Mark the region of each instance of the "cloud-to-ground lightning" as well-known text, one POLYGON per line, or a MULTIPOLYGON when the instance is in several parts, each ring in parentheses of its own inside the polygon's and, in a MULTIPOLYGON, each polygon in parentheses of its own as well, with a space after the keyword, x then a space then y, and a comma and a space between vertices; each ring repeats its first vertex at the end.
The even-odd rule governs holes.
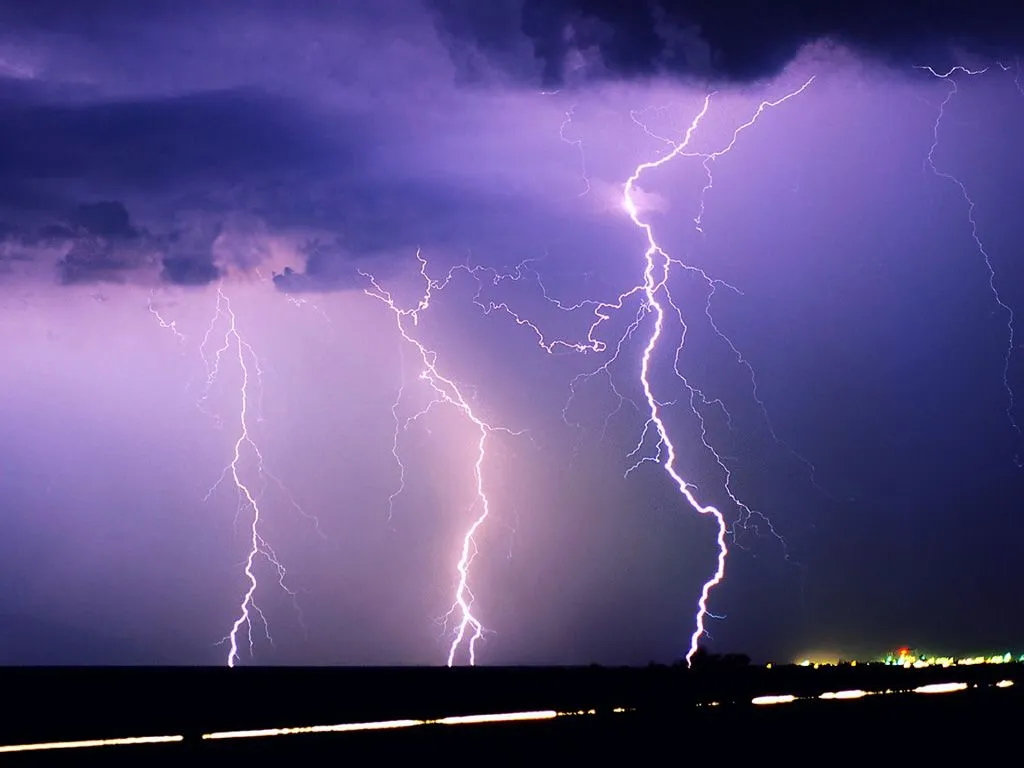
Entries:
MULTIPOLYGON (((679 352, 685 340, 686 324, 668 289, 669 272, 674 265, 698 274, 709 285, 709 295, 704 311, 717 335, 724 340, 752 375, 752 369, 729 339, 719 329, 710 313, 710 301, 715 288, 722 282, 710 279, 704 272, 670 257, 656 239, 652 224, 644 220, 634 197, 640 179, 646 172, 662 167, 680 155, 696 155, 687 151, 691 138, 709 109, 713 93, 705 97, 703 106, 688 127, 683 140, 660 158, 639 164, 623 186, 623 206, 633 224, 643 233, 646 242, 643 288, 647 304, 654 313, 654 325, 641 357, 640 378, 650 415, 645 431, 653 424, 658 437, 657 458, 691 508, 700 514, 715 520, 717 552, 715 572, 702 585, 695 617, 695 626, 685 658, 690 663, 706 630, 705 621, 709 614, 708 603, 712 590, 724 579, 728 548, 726 538, 728 527, 723 513, 716 506, 700 503, 695 494, 696 488, 683 477, 676 468, 677 450, 669 435, 660 411, 661 404, 655 395, 650 379, 652 360, 665 325, 666 309, 659 296, 676 311, 682 327, 682 337, 676 351, 674 371, 690 394, 690 406, 701 425, 701 443, 709 450, 725 473, 725 493, 747 518, 753 511, 735 496, 729 487, 731 474, 719 454, 709 444, 704 435, 703 419, 695 405, 695 396, 707 403, 702 393, 691 386, 678 370, 679 352)), ((695 226, 701 231, 705 197, 712 187, 711 164, 734 147, 741 133, 755 124, 766 110, 780 105, 804 92, 814 82, 812 76, 798 88, 773 101, 762 101, 749 121, 736 128, 727 147, 716 152, 702 155, 707 182, 701 192, 695 226)), ((755 396, 764 411, 764 407, 756 391, 756 380, 752 378, 755 396)), ((764 515, 759 514, 774 534, 775 530, 764 515)))
MULTIPOLYGON (((264 512, 261 502, 269 481, 277 486, 293 510, 311 523, 319 538, 326 539, 317 517, 308 513, 296 500, 282 480, 266 468, 263 455, 252 433, 252 420, 262 421, 254 388, 261 393, 263 372, 258 355, 239 329, 237 316, 223 285, 218 284, 213 313, 198 348, 205 370, 205 385, 197 404, 202 412, 212 417, 220 429, 225 426, 223 418, 208 408, 207 402, 227 357, 237 362, 239 377, 235 440, 232 446, 230 460, 202 499, 207 502, 229 477, 237 494, 236 525, 245 513, 250 515, 247 533, 248 550, 243 563, 245 590, 239 604, 239 612, 227 635, 218 644, 228 645, 227 665, 232 668, 241 661, 240 638, 244 628, 245 640, 251 657, 255 649, 254 622, 261 624, 267 641, 274 645, 266 616, 255 600, 258 587, 257 566, 262 559, 272 567, 277 583, 290 597, 296 609, 300 626, 306 631, 297 592, 286 584, 287 572, 262 532, 264 512), (259 488, 247 479, 243 465, 250 456, 254 461, 259 488), (221 346, 211 349, 219 324, 224 330, 221 346)), ((178 320, 169 320, 156 308, 152 292, 148 302, 148 309, 161 327, 170 331, 180 344, 187 338, 178 328, 178 320)), ((320 308, 314 305, 317 312, 330 321, 320 308)), ((298 306, 307 303, 291 301, 298 306)))
MULTIPOLYGON (((228 645, 227 665, 232 668, 241 660, 240 641, 244 630, 245 641, 251 656, 255 648, 254 623, 261 623, 268 642, 273 643, 267 618, 256 602, 258 584, 257 565, 262 558, 273 567, 278 585, 290 595, 298 610, 297 593, 286 585, 286 571, 262 532, 264 512, 260 502, 262 491, 247 480, 243 465, 250 456, 255 462, 257 475, 264 486, 268 478, 285 491, 292 506, 304 516, 312 520, 319 534, 319 521, 300 507, 278 478, 266 471, 262 454, 251 430, 254 405, 253 387, 261 384, 262 370, 257 354, 239 330, 237 316, 222 285, 217 286, 214 314, 198 348, 206 367, 206 386, 199 403, 201 409, 228 357, 237 362, 240 381, 238 388, 238 409, 235 422, 237 430, 230 460, 206 495, 207 501, 228 477, 237 492, 236 522, 244 514, 249 514, 247 532, 248 549, 243 566, 246 587, 239 605, 239 612, 228 633, 220 642, 228 645), (219 324, 224 328, 221 345, 214 350, 209 350, 219 324)), ((168 324, 158 316, 162 326, 177 331, 174 323, 168 324)))
POLYGON ((666 285, 672 260, 656 241, 652 225, 642 220, 633 196, 638 182, 645 172, 668 163, 686 148, 701 119, 706 115, 712 97, 708 95, 701 110, 691 123, 682 142, 672 151, 657 160, 640 163, 625 184, 623 190, 623 205, 631 220, 644 234, 647 244, 644 254, 643 288, 647 305, 653 310, 655 319, 653 329, 644 348, 641 360, 640 379, 649 409, 649 425, 653 424, 658 434, 658 459, 690 506, 700 514, 714 518, 717 529, 717 563, 715 573, 702 586, 695 621, 696 625, 686 657, 689 664, 705 631, 704 624, 711 590, 724 578, 728 547, 726 541, 727 525, 723 514, 714 506, 701 504, 694 494, 694 489, 676 470, 676 450, 662 418, 650 380, 651 358, 661 337, 666 315, 664 307, 658 298, 659 291, 667 291, 666 285), (655 274, 660 265, 660 280, 655 274))
MULTIPOLYGON (((992 259, 983 242, 975 215, 976 205, 969 193, 966 184, 956 176, 939 168, 935 161, 935 154, 938 148, 940 127, 948 106, 958 92, 958 86, 954 75, 959 73, 970 76, 977 76, 986 73, 989 68, 971 69, 957 65, 942 73, 929 66, 918 66, 931 75, 948 83, 949 88, 945 97, 940 104, 933 126, 932 141, 925 161, 932 172, 938 177, 949 181, 957 187, 965 203, 971 236, 978 254, 982 257, 987 272, 989 289, 995 302, 1006 317, 1007 344, 1003 359, 1002 381, 1006 396, 1006 413, 1011 426, 1020 441, 1024 433, 1014 414, 1016 402, 1015 393, 1010 381, 1010 370, 1015 342, 1015 315, 1012 309, 1004 300, 998 288, 996 271, 992 259)), ((1015 460, 1019 466, 1024 464, 1018 451, 1015 460)), ((1015 83, 1020 90, 1020 83, 1018 74, 1015 78, 1015 83)))
MULTIPOLYGON (((761 102, 752 117, 734 130, 726 146, 714 152, 690 151, 690 140, 710 108, 714 94, 708 94, 679 142, 654 134, 633 115, 633 120, 649 135, 667 144, 669 150, 658 158, 638 164, 622 187, 622 207, 645 240, 642 280, 610 300, 586 299, 569 305, 549 295, 535 270, 530 270, 538 282, 544 300, 562 312, 589 311, 594 315, 582 342, 550 337, 537 325, 503 301, 483 300, 479 291, 474 301, 487 313, 501 311, 534 335, 540 348, 551 354, 557 349, 588 353, 610 353, 599 367, 575 377, 570 385, 570 404, 581 382, 601 373, 606 375, 619 402, 616 413, 628 402, 640 412, 641 408, 615 387, 610 368, 650 315, 654 322, 640 358, 639 379, 644 395, 647 415, 640 439, 629 456, 641 455, 649 437, 655 438, 654 455, 642 455, 626 472, 627 476, 646 462, 661 464, 691 509, 715 522, 717 551, 715 572, 702 584, 686 658, 689 664, 706 629, 711 591, 724 579, 730 529, 722 510, 698 500, 696 486, 685 479, 677 465, 678 452, 663 418, 663 409, 671 404, 657 397, 651 379, 652 366, 670 315, 678 320, 681 333, 672 368, 688 395, 686 400, 700 427, 700 441, 724 474, 724 493, 739 511, 734 527, 744 527, 756 516, 785 547, 785 543, 766 516, 750 508, 731 490, 732 471, 708 438, 702 407, 720 408, 728 422, 732 420, 721 399, 709 397, 690 382, 680 369, 680 356, 685 342, 687 327, 682 311, 673 298, 668 284, 673 266, 701 279, 709 289, 703 312, 716 335, 726 343, 750 377, 753 393, 773 439, 782 446, 767 415, 767 409, 758 392, 753 367, 715 322, 710 306, 716 288, 738 289, 708 275, 704 270, 671 257, 657 241, 652 224, 644 220, 636 195, 642 176, 679 158, 700 158, 707 179, 698 199, 698 212, 694 219, 695 228, 701 233, 706 197, 713 187, 712 164, 733 150, 742 133, 754 125, 768 110, 802 94, 815 80, 812 76, 795 89, 774 100, 761 102), (600 338, 602 325, 637 299, 640 304, 617 342, 610 343, 600 338)), ((482 272, 491 272, 493 286, 504 279, 521 280, 528 272, 525 262, 508 275, 490 269, 462 267, 479 278, 482 272)), ((571 111, 558 133, 561 139, 581 150, 580 142, 567 140, 564 133, 571 111)), ((813 482, 814 467, 790 449, 811 470, 813 482)))
MULTIPOLYGON (((462 538, 459 556, 456 563, 457 583, 453 604, 445 619, 456 616, 458 621, 448 652, 447 665, 453 666, 461 648, 465 644, 470 666, 476 664, 476 645, 485 633, 484 625, 474 613, 475 600, 470 584, 470 569, 478 550, 476 536, 491 513, 491 501, 485 488, 484 473, 488 437, 497 432, 520 436, 523 432, 489 424, 478 415, 454 380, 440 373, 437 366, 437 354, 416 337, 409 325, 418 326, 420 314, 430 307, 433 292, 444 287, 448 282, 438 283, 427 275, 427 261, 418 249, 416 256, 425 285, 424 291, 415 308, 407 309, 398 306, 391 293, 383 288, 372 274, 360 272, 372 285, 363 292, 385 304, 393 314, 400 336, 417 351, 422 368, 419 378, 428 384, 434 395, 430 403, 421 411, 406 421, 406 425, 422 416, 437 403, 448 404, 463 414, 478 432, 476 458, 473 467, 477 511, 462 538)), ((397 408, 396 404, 396 439, 393 452, 401 470, 401 480, 404 485, 404 469, 397 448, 397 408)), ((389 500, 390 506, 397 495, 397 491, 389 500)))
POLYGON ((244 570, 247 586, 239 607, 239 613, 225 639, 229 646, 227 662, 231 668, 239 661, 239 635, 244 626, 250 654, 254 651, 253 623, 255 617, 262 623, 267 640, 273 643, 266 617, 254 600, 258 582, 255 570, 257 559, 262 556, 277 570, 279 583, 293 598, 296 594, 284 584, 286 571, 261 533, 262 510, 254 492, 242 478, 240 467, 244 450, 250 451, 261 467, 263 462, 262 454, 250 434, 249 413, 251 396, 250 389, 250 363, 256 376, 261 375, 258 358, 250 345, 240 334, 237 327, 237 318, 222 287, 218 285, 215 312, 200 349, 206 360, 205 349, 218 321, 223 317, 227 324, 222 346, 218 348, 209 364, 207 384, 211 386, 218 373, 222 355, 227 352, 233 352, 238 363, 241 380, 239 395, 238 431, 231 460, 209 492, 208 497, 229 474, 239 495, 239 514, 244 508, 250 512, 249 537, 249 550, 246 555, 244 570))

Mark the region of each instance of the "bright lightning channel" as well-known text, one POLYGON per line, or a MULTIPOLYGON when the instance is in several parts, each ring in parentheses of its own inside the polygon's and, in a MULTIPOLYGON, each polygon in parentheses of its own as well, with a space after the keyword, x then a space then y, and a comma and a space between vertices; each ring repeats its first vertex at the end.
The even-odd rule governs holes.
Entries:
MULTIPOLYGON (((243 567, 247 586, 239 605, 239 612, 229 632, 220 642, 228 645, 227 665, 233 668, 240 660, 240 640, 243 636, 251 658, 255 648, 254 623, 259 623, 268 642, 273 645, 267 618, 256 602, 258 583, 256 571, 257 562, 262 558, 276 570, 278 585, 293 599, 302 624, 302 616, 297 603, 297 593, 286 585, 287 572, 261 531, 264 514, 258 499, 260 495, 243 478, 241 465, 247 454, 254 457, 260 479, 270 478, 280 485, 280 481, 265 469, 263 456, 250 431, 250 411, 253 406, 251 387, 262 382, 262 371, 258 356, 239 330, 237 317, 222 285, 218 285, 214 314, 199 349, 207 369, 206 390, 201 401, 205 400, 219 373, 223 355, 228 354, 236 359, 241 379, 238 392, 237 434, 230 462, 226 465, 217 481, 208 491, 205 498, 209 499, 225 479, 230 477, 238 495, 237 517, 246 512, 250 514, 248 530, 249 547, 243 567), (219 323, 227 323, 222 345, 209 356, 206 350, 219 323)), ((319 532, 318 521, 307 514, 291 499, 293 506, 305 516, 313 520, 319 532)))
MULTIPOLYGON (((1015 315, 1011 307, 1004 301, 996 284, 996 272, 991 258, 983 243, 975 216, 976 204, 968 192, 966 184, 949 172, 940 170, 935 161, 934 155, 938 148, 940 127, 947 107, 958 92, 958 85, 953 75, 958 73, 970 76, 983 75, 990 67, 974 70, 958 65, 944 72, 940 72, 929 66, 916 66, 949 84, 947 95, 940 104, 933 126, 933 140, 926 158, 926 163, 934 174, 953 183, 959 190, 967 208, 967 217, 973 242, 986 267, 990 292, 995 302, 1006 316, 1007 345, 1003 357, 1002 381, 1006 396, 1006 414, 1012 428, 1020 440, 1024 436, 1024 432, 1014 416, 1016 396, 1010 382, 1010 369, 1015 342, 1015 315)), ((1015 83, 1022 94, 1018 65, 1015 83)), ((1024 461, 1019 454, 1014 458, 1018 466, 1024 466, 1024 461)), ((1008 67, 1000 65, 1005 72, 1008 67)))
MULTIPOLYGON (((446 620, 456 614, 458 621, 448 652, 447 665, 453 667, 460 650, 465 646, 470 666, 476 664, 476 645, 485 633, 485 627, 473 611, 475 599, 469 584, 471 565, 478 551, 476 536, 490 514, 491 504, 485 488, 483 469, 486 457, 487 438, 495 432, 503 432, 510 435, 520 435, 525 433, 487 423, 476 414, 458 385, 438 371, 437 353, 427 348, 413 333, 409 325, 418 326, 421 311, 429 309, 433 291, 442 289, 452 277, 451 271, 445 281, 439 283, 431 279, 427 272, 427 261, 418 249, 416 255, 425 285, 424 292, 414 309, 403 309, 397 305, 391 293, 384 289, 370 273, 359 272, 372 286, 364 291, 367 295, 381 301, 393 313, 400 336, 417 351, 423 367, 419 377, 432 389, 434 397, 424 409, 406 421, 406 427, 439 403, 447 404, 459 411, 474 425, 479 435, 473 471, 478 512, 463 535, 459 557, 456 564, 457 583, 454 601, 446 616, 446 620)), ((389 509, 404 486, 405 470, 398 453, 397 402, 392 411, 396 421, 396 437, 392 450, 401 472, 401 486, 389 499, 389 509)))
MULTIPOLYGON (((716 506, 700 504, 694 493, 695 488, 681 476, 675 466, 677 452, 665 426, 650 380, 651 358, 662 334, 666 312, 658 297, 659 292, 664 294, 666 302, 676 308, 666 286, 672 264, 687 266, 669 257, 656 240, 652 225, 642 219, 634 197, 636 186, 644 173, 667 164, 685 151, 693 134, 708 111, 713 93, 705 97, 703 106, 688 128, 683 140, 670 152, 658 159, 640 163, 625 183, 623 191, 623 206, 634 225, 643 232, 647 245, 645 252, 644 289, 647 304, 655 312, 655 324, 641 358, 640 379, 649 409, 649 425, 653 424, 658 434, 658 459, 689 505, 701 515, 713 518, 717 528, 717 565, 714 573, 702 586, 695 618, 695 626, 685 658, 689 666, 705 631, 705 620, 709 616, 708 603, 711 591, 724 580, 728 549, 726 538, 728 528, 723 513, 716 506), (656 279, 655 271, 660 267, 661 277, 656 279)), ((741 131, 753 125, 767 108, 777 106, 802 93, 813 83, 813 76, 799 88, 774 101, 763 101, 751 119, 734 131, 732 139, 724 150, 705 156, 704 167, 708 174, 708 182, 701 194, 701 212, 695 222, 699 231, 703 209, 703 197, 711 187, 710 163, 730 151, 735 144, 741 131)), ((726 491, 732 501, 749 514, 747 506, 739 502, 727 487, 726 491)), ((718 465, 724 466, 717 453, 712 449, 718 465)), ((684 385, 693 392, 683 378, 684 385)), ((703 444, 708 447, 707 441, 702 438, 703 444)))
MULTIPOLYGON (((661 282, 667 302, 675 312, 682 332, 675 354, 674 371, 689 393, 690 408, 699 423, 701 442, 724 474, 724 492, 741 513, 732 531, 732 541, 742 548, 736 537, 736 528, 747 528, 752 518, 758 518, 783 548, 785 559, 789 560, 788 545, 764 514, 752 509, 738 498, 731 488, 732 473, 725 460, 709 441, 704 417, 696 404, 720 408, 729 424, 732 418, 721 399, 709 399, 702 391, 691 384, 680 369, 680 359, 686 340, 687 326, 681 310, 675 303, 667 286, 668 272, 671 265, 675 265, 699 277, 709 287, 703 312, 712 331, 732 352, 738 365, 746 370, 750 382, 752 395, 773 442, 785 449, 808 469, 812 486, 825 493, 816 480, 816 467, 779 438, 764 402, 759 393, 758 381, 753 367, 729 336, 718 325, 710 308, 718 288, 726 288, 739 295, 741 291, 733 285, 710 277, 702 270, 669 257, 662 252, 658 255, 666 259, 665 276, 661 282)), ((713 164, 732 150, 743 132, 755 125, 765 111, 778 106, 803 93, 817 79, 812 75, 798 88, 773 101, 762 101, 750 119, 735 129, 729 142, 724 148, 710 153, 684 151, 694 128, 690 128, 682 145, 652 132, 634 113, 631 119, 647 134, 669 145, 670 154, 656 162, 638 167, 641 172, 661 165, 676 157, 701 158, 706 181, 698 197, 698 214, 694 218, 695 229, 702 235, 707 196, 714 187, 713 164)), ((632 201, 623 199, 623 207, 639 227, 630 207, 632 201)), ((627 184, 626 195, 631 192, 638 178, 627 184)), ((644 442, 643 438, 630 455, 638 454, 644 442)), ((652 460, 646 457, 631 468, 630 472, 645 461, 652 460)))
POLYGON ((710 106, 711 95, 707 95, 701 110, 691 123, 682 142, 671 152, 659 159, 639 164, 624 186, 623 205, 632 222, 644 233, 647 245, 644 255, 645 263, 643 286, 647 304, 655 313, 654 327, 644 349, 641 361, 640 379, 649 409, 650 418, 648 423, 655 426, 659 439, 658 459, 661 460, 661 447, 665 448, 663 466, 691 507, 702 515, 714 517, 717 528, 717 566, 714 575, 704 583, 698 603, 695 628, 686 658, 688 665, 705 630, 704 624, 710 592, 724 578, 728 548, 726 542, 727 525, 723 514, 714 506, 701 504, 696 498, 690 485, 678 472, 675 466, 676 451, 661 416, 658 402, 654 395, 649 376, 652 355, 661 336, 665 319, 665 311, 657 296, 667 282, 671 260, 655 239, 652 226, 641 219, 633 195, 637 183, 645 171, 659 167, 667 163, 684 150, 710 106), (661 260, 662 277, 656 281, 655 272, 657 268, 656 257, 661 260))
MULTIPOLYGON (((710 277, 703 270, 670 257, 656 241, 652 225, 644 221, 634 196, 641 176, 680 157, 701 157, 707 181, 699 196, 699 212, 694 221, 696 229, 701 232, 706 197, 713 187, 712 164, 732 150, 741 134, 756 123, 765 111, 800 95, 816 80, 812 76, 798 88, 773 101, 762 101, 751 118, 735 129, 729 142, 723 149, 710 153, 687 151, 692 136, 709 110, 713 94, 706 95, 703 106, 678 143, 652 133, 634 114, 633 120, 649 135, 668 144, 670 150, 658 159, 638 164, 623 186, 622 205, 634 226, 643 233, 645 242, 643 281, 625 291, 612 301, 585 300, 571 306, 551 297, 541 283, 543 298, 560 311, 571 312, 587 307, 595 316, 582 343, 548 338, 538 325, 514 311, 506 302, 481 302, 479 292, 475 301, 485 312, 502 311, 535 335, 539 346, 549 354, 560 348, 583 352, 606 352, 609 345, 598 337, 600 327, 633 298, 640 297, 642 303, 606 361, 595 370, 575 377, 570 386, 570 398, 562 414, 568 424, 567 410, 581 381, 603 372, 611 382, 610 366, 616 362, 625 344, 633 337, 648 314, 653 313, 655 321, 642 353, 639 376, 646 402, 648 416, 640 440, 629 456, 640 454, 652 430, 657 435, 656 455, 642 457, 626 471, 626 476, 646 462, 660 463, 692 509, 716 521, 717 564, 713 575, 702 585, 686 660, 689 665, 706 630, 710 593, 724 578, 728 549, 726 538, 729 531, 723 512, 713 506, 700 504, 695 494, 696 488, 684 479, 676 467, 677 452, 662 418, 662 408, 668 404, 657 399, 650 380, 651 363, 664 331, 669 307, 679 321, 683 333, 675 353, 674 372, 689 393, 689 404, 701 427, 701 442, 724 472, 724 492, 741 513, 736 527, 746 524, 753 517, 759 517, 785 548, 785 543, 766 516, 751 509, 731 491, 731 473, 724 460, 708 440, 703 416, 697 405, 719 407, 730 418, 721 400, 710 398, 691 384, 678 368, 687 328, 681 309, 673 299, 667 285, 672 265, 700 277, 710 289, 704 312, 716 334, 728 344, 740 364, 748 368, 755 396, 772 436, 780 445, 758 392, 752 367, 716 324, 709 307, 716 288, 723 287, 738 292, 733 286, 710 277)), ((525 265, 521 265, 512 275, 494 275, 494 284, 503 279, 521 279, 525 265)), ((619 399, 619 410, 625 402, 637 406, 612 386, 619 399)), ((564 122, 559 137, 583 151, 580 143, 566 140, 564 122)), ((811 471, 813 481, 814 466, 794 453, 811 471)), ((464 268, 476 275, 486 270, 464 268)))

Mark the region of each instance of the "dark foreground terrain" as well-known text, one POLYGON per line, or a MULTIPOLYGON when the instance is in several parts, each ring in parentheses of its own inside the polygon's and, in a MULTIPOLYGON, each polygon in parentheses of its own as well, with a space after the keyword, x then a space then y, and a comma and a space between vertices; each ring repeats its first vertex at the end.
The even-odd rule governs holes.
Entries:
POLYGON ((976 761, 1019 753, 1024 722, 1024 669, 1019 664, 913 670, 874 667, 743 669, 694 672, 672 668, 620 669, 241 669, 237 670, 167 669, 9 670, 0 673, 4 704, 0 725, 0 745, 143 736, 180 736, 183 740, 168 744, 90 747, 0 755, 0 765, 28 760, 47 765, 88 763, 138 765, 200 759, 203 764, 224 764, 254 757, 264 760, 345 759, 363 761, 399 758, 461 759, 499 764, 526 758, 543 764, 590 759, 612 762, 743 758, 828 761, 956 758, 958 754, 976 761), (523 722, 423 724, 397 729, 212 739, 202 736, 225 731, 302 727, 410 719, 419 720, 546 710, 550 719, 523 722), (914 692, 917 687, 955 683, 967 686, 950 692, 914 692), (778 704, 753 704, 753 699, 770 695, 795 697, 778 704))

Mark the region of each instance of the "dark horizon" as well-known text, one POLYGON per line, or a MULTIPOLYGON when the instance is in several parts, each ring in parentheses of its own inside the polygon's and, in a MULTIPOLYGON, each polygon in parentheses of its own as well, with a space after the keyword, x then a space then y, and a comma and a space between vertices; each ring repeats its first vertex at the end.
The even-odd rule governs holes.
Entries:
MULTIPOLYGON (((111 744, 96 751, 74 741, 157 737, 162 752, 181 755, 192 751, 263 749, 353 748, 375 731, 388 747, 441 736, 444 730, 462 748, 482 737, 495 747, 498 725, 526 737, 556 739, 571 736, 573 722, 591 732, 590 744, 618 732, 618 740, 631 741, 619 728, 643 723, 655 739, 674 739, 693 728, 705 737, 740 718, 750 726, 778 733, 770 724, 789 721, 804 731, 822 719, 840 720, 846 730, 876 719, 879 708, 904 724, 927 713, 956 711, 956 733, 976 736, 975 728, 982 725, 992 738, 999 723, 1010 724, 1020 698, 1019 679, 1022 663, 908 670, 876 665, 822 668, 737 666, 726 663, 691 670, 682 667, 541 669, 475 667, 412 669, 242 668, 117 670, 96 668, 4 670, 0 678, 9 694, 25 702, 0 724, 0 753, 63 741, 68 753, 144 753, 145 747, 111 744), (314 688, 339 695, 309 695, 314 688)), ((713 742, 733 750, 718 734, 713 742)))

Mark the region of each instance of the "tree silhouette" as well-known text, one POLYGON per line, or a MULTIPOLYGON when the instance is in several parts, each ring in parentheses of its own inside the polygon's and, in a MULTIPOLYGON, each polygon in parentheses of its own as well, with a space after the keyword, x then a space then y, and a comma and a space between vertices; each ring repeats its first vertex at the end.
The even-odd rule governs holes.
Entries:
MULTIPOLYGON (((720 654, 711 653, 705 646, 699 646, 691 658, 690 667, 695 670, 708 669, 735 669, 749 666, 751 662, 749 655, 736 653, 720 654)), ((685 659, 677 664, 686 665, 685 659)))

